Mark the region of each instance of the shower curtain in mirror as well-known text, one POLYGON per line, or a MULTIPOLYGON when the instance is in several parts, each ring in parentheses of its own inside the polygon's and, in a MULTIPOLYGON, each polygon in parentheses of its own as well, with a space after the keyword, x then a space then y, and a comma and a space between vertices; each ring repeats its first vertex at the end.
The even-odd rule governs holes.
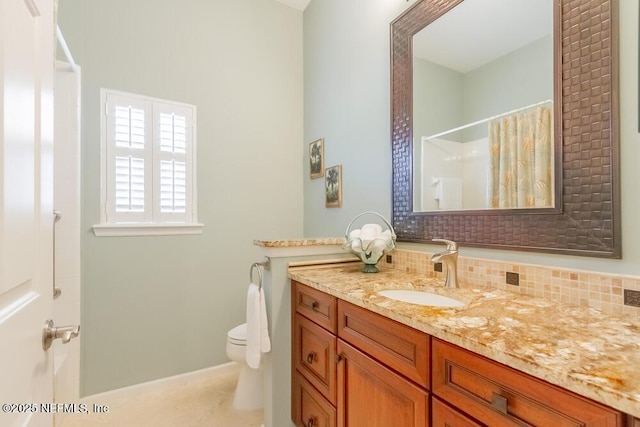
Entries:
POLYGON ((531 110, 489 121, 489 150, 490 154, 489 191, 490 208, 528 208, 553 206, 553 148, 551 107, 538 107, 531 110))

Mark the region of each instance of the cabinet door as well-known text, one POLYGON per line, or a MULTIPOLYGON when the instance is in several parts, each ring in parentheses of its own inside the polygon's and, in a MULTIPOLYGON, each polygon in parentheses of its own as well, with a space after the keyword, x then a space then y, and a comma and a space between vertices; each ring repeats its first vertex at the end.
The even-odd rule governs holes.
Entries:
POLYGON ((434 397, 432 397, 432 427, 483 427, 482 424, 477 423, 434 397))
POLYGON ((428 423, 428 393, 394 372, 390 370, 343 341, 338 339, 338 348, 339 359, 338 366, 338 427, 426 427, 428 423))

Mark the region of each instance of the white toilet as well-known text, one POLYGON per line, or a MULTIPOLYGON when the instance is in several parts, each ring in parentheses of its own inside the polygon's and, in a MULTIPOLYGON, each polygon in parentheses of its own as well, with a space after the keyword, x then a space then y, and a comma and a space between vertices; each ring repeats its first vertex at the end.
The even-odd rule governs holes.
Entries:
POLYGON ((246 359, 247 333, 247 325, 244 323, 228 331, 227 336, 226 352, 228 357, 232 360, 240 364, 240 373, 237 386, 234 394, 233 407, 240 410, 254 410, 263 408, 263 390, 262 369, 253 369, 248 366, 246 359))

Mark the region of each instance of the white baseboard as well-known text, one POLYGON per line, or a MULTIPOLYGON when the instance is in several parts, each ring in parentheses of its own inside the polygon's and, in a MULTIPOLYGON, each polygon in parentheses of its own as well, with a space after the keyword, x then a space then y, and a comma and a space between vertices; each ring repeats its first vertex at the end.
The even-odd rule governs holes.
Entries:
POLYGON ((234 361, 199 370, 151 381, 104 392, 83 397, 80 400, 84 402, 103 402, 115 398, 134 396, 142 392, 152 390, 163 390, 178 385, 184 384, 191 380, 195 379, 215 373, 219 374, 236 369, 238 364, 234 361))

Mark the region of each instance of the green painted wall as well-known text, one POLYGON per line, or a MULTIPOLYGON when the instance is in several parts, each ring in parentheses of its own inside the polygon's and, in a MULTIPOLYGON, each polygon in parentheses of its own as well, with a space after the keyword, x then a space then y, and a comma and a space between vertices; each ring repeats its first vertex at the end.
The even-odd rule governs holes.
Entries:
POLYGON ((306 150, 304 156, 304 220, 306 236, 342 236, 350 220, 357 214, 365 210, 374 210, 389 218, 391 187, 389 81, 389 22, 409 4, 403 0, 313 0, 304 12, 304 146, 307 151, 309 142, 321 137, 325 137, 325 166, 343 165, 343 208, 325 208, 324 181, 320 179, 310 180, 306 150))
MULTIPOLYGON (((398 0, 324 0, 312 2, 304 14, 305 100, 304 130, 306 143, 319 136, 327 136, 327 156, 330 163, 343 163, 344 172, 345 203, 341 209, 325 210, 322 201, 321 187, 315 181, 305 180, 304 227, 306 236, 341 235, 351 218, 363 211, 373 209, 390 216, 391 208, 391 156, 390 141, 389 28, 391 21, 414 3, 398 0)), ((637 185, 640 180, 640 139, 638 135, 638 2, 619 1, 620 53, 620 97, 621 195, 622 205, 623 259, 615 260, 520 252, 461 248, 461 254, 476 257, 634 275, 640 275, 640 224, 637 220, 640 207, 637 185)), ((433 251, 441 246, 403 244, 404 248, 433 251)))
POLYGON ((303 236, 302 149, 302 13, 272 0, 109 0, 67 0, 60 2, 59 23, 75 57, 83 69, 82 98, 82 341, 81 394, 86 395, 225 363, 226 331, 245 320, 245 303, 250 263, 261 260, 252 240, 299 237, 303 236), (203 235, 154 237, 94 237, 90 227, 99 221, 100 168, 99 91, 101 87, 194 104, 198 107, 198 216, 205 227, 203 235))

